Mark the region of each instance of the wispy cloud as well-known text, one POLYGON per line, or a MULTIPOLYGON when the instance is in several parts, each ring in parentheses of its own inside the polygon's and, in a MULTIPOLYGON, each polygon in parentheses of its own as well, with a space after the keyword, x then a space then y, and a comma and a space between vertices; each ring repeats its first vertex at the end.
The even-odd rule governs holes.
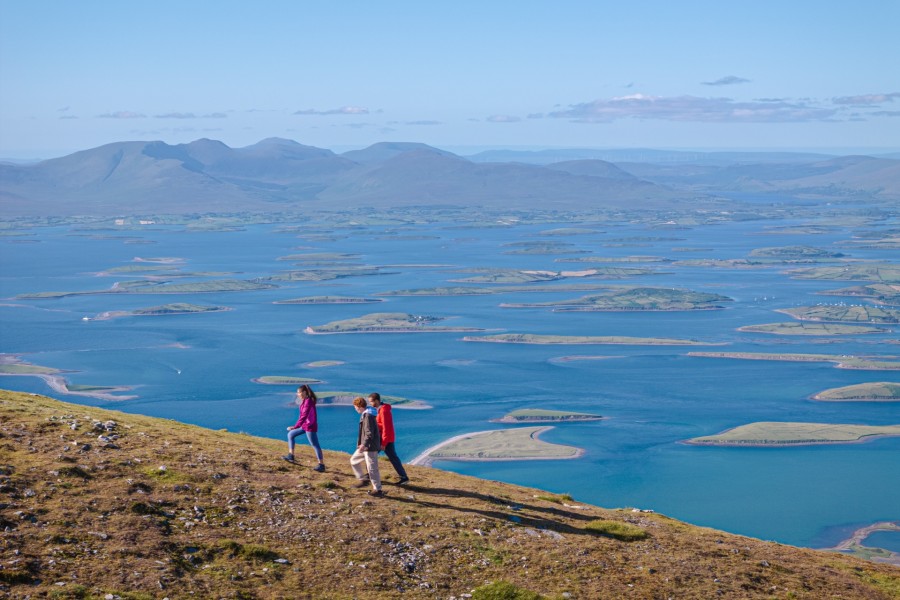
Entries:
POLYGON ((173 112, 169 113, 154 115, 154 118, 167 119, 198 119, 221 118, 227 118, 226 113, 212 113, 201 115, 197 115, 191 112, 173 112))
POLYGON ((900 111, 895 110, 893 111, 876 111, 870 114, 874 116, 893 117, 900 117, 900 111))
POLYGON ((627 118, 691 122, 748 122, 752 123, 775 122, 802 122, 830 120, 838 113, 836 109, 815 106, 807 102, 767 101, 740 102, 727 98, 707 98, 691 96, 663 97, 636 94, 572 105, 567 109, 549 113, 549 117, 570 119, 576 122, 610 122, 627 118))
POLYGON ((146 118, 146 115, 140 113, 129 111, 116 111, 97 115, 97 118, 120 119, 133 119, 146 118))
POLYGON ((361 107, 349 106, 345 106, 339 108, 324 110, 309 109, 299 110, 293 113, 295 115, 360 115, 369 114, 369 109, 361 107))
POLYGON ((750 82, 750 80, 745 78, 739 77, 732 75, 728 75, 713 81, 701 82, 703 85, 712 86, 721 86, 741 84, 750 82))
POLYGON ((854 96, 837 97, 832 100, 835 104, 861 106, 876 106, 885 103, 892 102, 896 98, 900 98, 900 92, 893 92, 895 93, 858 95, 854 96))
POLYGON ((509 115, 491 115, 486 118, 486 122, 497 123, 513 123, 521 121, 520 117, 509 115))

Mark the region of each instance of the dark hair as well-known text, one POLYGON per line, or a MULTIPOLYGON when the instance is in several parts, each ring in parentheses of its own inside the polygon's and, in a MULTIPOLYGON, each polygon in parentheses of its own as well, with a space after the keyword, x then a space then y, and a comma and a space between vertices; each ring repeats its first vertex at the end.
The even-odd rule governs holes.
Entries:
POLYGON ((381 402, 381 398, 379 393, 371 393, 368 395, 368 399, 378 401, 379 403, 381 402))
POLYGON ((314 405, 317 403, 317 396, 307 383, 302 385, 298 387, 298 392, 302 398, 307 398, 311 399, 314 405))

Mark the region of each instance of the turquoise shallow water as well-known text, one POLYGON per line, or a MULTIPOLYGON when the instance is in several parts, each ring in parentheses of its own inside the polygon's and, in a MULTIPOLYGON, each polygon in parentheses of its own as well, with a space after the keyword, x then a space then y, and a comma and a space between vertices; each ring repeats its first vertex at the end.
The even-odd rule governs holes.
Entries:
MULTIPOLYGON (((688 350, 898 354, 896 333, 822 340, 740 333, 739 326, 789 320, 774 309, 836 300, 815 293, 852 283, 792 280, 783 267, 736 271, 647 262, 655 274, 597 283, 684 287, 733 297, 725 310, 688 313, 554 313, 545 308, 501 309, 500 302, 546 302, 585 295, 559 292, 456 297, 391 297, 379 305, 273 305, 276 300, 316 295, 369 296, 388 290, 453 285, 463 267, 575 270, 578 264, 554 262, 558 255, 513 255, 509 243, 539 240, 563 241, 597 256, 659 256, 669 258, 743 258, 755 247, 805 244, 829 249, 851 235, 843 230, 817 236, 769 235, 764 223, 745 223, 662 232, 628 225, 589 227, 596 233, 559 237, 545 233, 561 225, 466 229, 440 223, 400 231, 378 227, 349 229, 330 239, 306 239, 262 225, 228 233, 190 232, 164 227, 99 237, 61 228, 35 229, 29 241, 0 237, 0 352, 19 354, 34 363, 66 370, 70 384, 133 385, 138 398, 119 403, 67 395, 66 400, 277 438, 296 417, 291 388, 255 384, 252 379, 266 374, 322 378, 319 390, 375 391, 427 401, 432 410, 396 410, 399 452, 407 460, 451 435, 501 427, 490 421, 516 408, 535 407, 601 413, 606 421, 558 425, 542 438, 586 449, 580 460, 478 463, 440 462, 438 468, 574 495, 575 499, 608 507, 629 506, 652 509, 689 522, 789 544, 823 547, 838 542, 851 526, 898 518, 900 439, 883 439, 861 444, 791 448, 706 448, 683 445, 682 440, 761 420, 878 424, 900 424, 900 405, 889 403, 817 403, 808 396, 823 389, 869 381, 896 380, 896 373, 839 370, 826 363, 784 363, 687 357, 688 350), (308 251, 358 254, 350 263, 383 266, 384 275, 285 284, 280 289, 235 293, 168 295, 93 295, 47 300, 16 300, 16 294, 44 291, 101 290, 126 277, 96 277, 95 272, 132 263, 134 257, 181 257, 183 271, 229 271, 242 280, 296 267, 277 258, 308 251), (546 346, 469 343, 456 333, 308 336, 302 328, 382 310, 451 317, 445 324, 526 333, 691 338, 728 346, 546 346), (231 312, 82 321, 104 311, 140 308, 171 302, 229 306, 231 312), (341 366, 308 370, 301 365, 316 360, 341 360, 341 366), (603 360, 559 361, 567 355, 603 355, 603 360)), ((356 417, 349 408, 331 407, 320 410, 320 440, 327 449, 352 450, 356 417)), ((50 394, 49 388, 38 378, 4 377, 1 387, 50 394)), ((853 258, 897 258, 855 248, 853 258)))

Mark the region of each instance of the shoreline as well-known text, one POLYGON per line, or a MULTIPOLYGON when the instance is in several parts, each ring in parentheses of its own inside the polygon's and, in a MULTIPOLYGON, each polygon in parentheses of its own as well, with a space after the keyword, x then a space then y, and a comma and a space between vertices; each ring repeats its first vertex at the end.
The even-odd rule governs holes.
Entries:
MULTIPOLYGON (((431 454, 442 448, 461 440, 497 432, 514 431, 510 429, 502 429, 498 430, 489 430, 467 433, 454 436, 428 448, 408 462, 409 465, 426 466, 432 466, 434 462, 442 460, 450 461, 475 462, 516 461, 545 460, 567 460, 579 458, 585 454, 585 449, 573 447, 576 451, 573 455, 561 457, 557 456, 504 457, 490 458, 468 457, 432 457, 431 454)), ((553 428, 552 426, 545 426, 537 429, 529 436, 538 442, 540 434, 553 428)))
POLYGON ((15 376, 40 377, 53 391, 66 395, 71 395, 89 397, 102 400, 121 401, 134 399, 140 397, 136 395, 128 395, 122 396, 111 393, 132 390, 133 388, 129 386, 107 386, 108 392, 97 392, 75 391, 69 389, 65 378, 59 375, 55 375, 36 373, 2 373, 1 376, 15 376))
POLYGON ((900 521, 882 521, 856 529, 848 538, 841 541, 833 547, 821 548, 819 550, 838 552, 848 554, 857 554, 860 548, 867 549, 882 550, 889 554, 884 557, 877 557, 865 558, 867 560, 900 566, 900 553, 895 552, 875 546, 868 546, 863 543, 871 534, 881 531, 896 532, 900 532, 900 521))

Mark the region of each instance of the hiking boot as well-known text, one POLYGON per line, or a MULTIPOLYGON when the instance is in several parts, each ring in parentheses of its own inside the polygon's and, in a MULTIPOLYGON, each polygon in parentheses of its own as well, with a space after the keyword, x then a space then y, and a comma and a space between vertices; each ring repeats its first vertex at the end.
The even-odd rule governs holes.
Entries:
POLYGON ((292 463, 295 462, 294 457, 292 454, 287 454, 282 457, 283 460, 287 461, 292 463))
POLYGON ((395 485, 402 486, 408 483, 410 478, 406 477, 401 477, 396 483, 395 485))
POLYGON ((313 470, 317 472, 324 472, 325 470, 325 466, 322 464, 318 464, 313 470))
POLYGON ((381 490, 370 490, 367 495, 374 497, 381 498, 385 496, 385 493, 381 490))
POLYGON ((368 486, 371 484, 371 480, 367 478, 367 479, 358 480, 353 486, 353 487, 358 488, 363 488, 368 486))

